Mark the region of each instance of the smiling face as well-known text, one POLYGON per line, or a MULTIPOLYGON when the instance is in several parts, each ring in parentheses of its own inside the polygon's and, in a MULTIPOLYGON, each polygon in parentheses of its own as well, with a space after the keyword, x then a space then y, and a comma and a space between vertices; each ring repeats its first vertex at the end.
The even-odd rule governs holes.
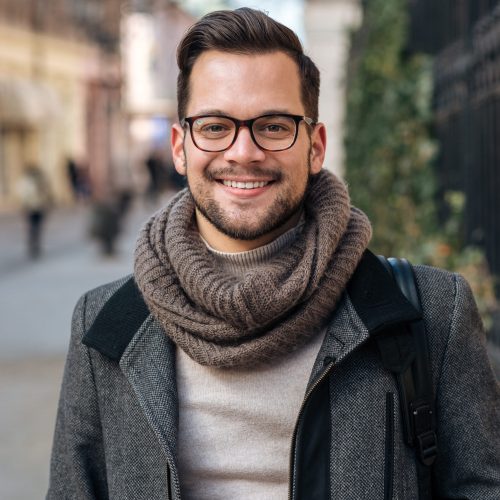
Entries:
MULTIPOLYGON (((297 222, 310 174, 319 173, 323 162, 325 146, 325 130, 321 123, 313 128, 301 120, 296 143, 288 150, 276 152, 264 151, 255 144, 247 127, 242 127, 234 144, 226 151, 214 153, 201 151, 194 144, 188 130, 177 124, 172 129, 172 147, 174 162, 178 172, 187 176, 188 185, 196 204, 196 218, 200 233, 211 246, 221 251, 244 251, 266 244, 290 228, 297 222)), ((201 54, 194 64, 190 79, 190 95, 186 116, 213 115, 224 115, 244 120, 271 113, 306 115, 300 93, 300 83, 297 66, 289 56, 281 52, 253 55, 243 55, 211 50, 201 54)))

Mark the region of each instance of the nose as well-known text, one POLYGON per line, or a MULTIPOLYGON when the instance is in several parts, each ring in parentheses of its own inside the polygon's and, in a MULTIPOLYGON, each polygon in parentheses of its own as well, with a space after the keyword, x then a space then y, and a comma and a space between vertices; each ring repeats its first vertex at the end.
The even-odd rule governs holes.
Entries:
POLYGON ((252 138, 250 130, 247 126, 241 126, 236 139, 232 146, 224 152, 224 159, 230 161, 242 164, 265 160, 265 152, 256 145, 252 138))

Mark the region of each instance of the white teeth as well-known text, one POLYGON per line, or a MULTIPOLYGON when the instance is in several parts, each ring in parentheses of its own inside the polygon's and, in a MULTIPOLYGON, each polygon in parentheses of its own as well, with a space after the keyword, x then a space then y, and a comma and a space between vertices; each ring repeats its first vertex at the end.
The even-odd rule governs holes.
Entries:
POLYGON ((242 189, 252 189, 265 186, 269 183, 267 181, 251 182, 240 182, 228 180, 224 180, 222 181, 225 186, 230 187, 242 189))

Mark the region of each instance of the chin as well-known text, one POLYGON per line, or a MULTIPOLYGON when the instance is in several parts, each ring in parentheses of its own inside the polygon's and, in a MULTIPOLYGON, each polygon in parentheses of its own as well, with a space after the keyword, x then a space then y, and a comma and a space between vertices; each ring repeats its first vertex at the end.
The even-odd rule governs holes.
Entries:
MULTIPOLYGON (((229 237, 237 240, 250 241, 261 239, 268 235, 275 234, 279 234, 289 229, 288 225, 293 226, 290 222, 297 213, 297 209, 290 213, 284 213, 273 218, 269 212, 265 213, 260 216, 253 211, 252 216, 252 220, 245 220, 245 217, 240 214, 230 217, 211 217, 204 214, 211 224, 219 231, 229 237)), ((270 213, 275 214, 275 212, 270 213)))
POLYGON ((216 225, 212 223, 216 228, 216 229, 227 236, 235 240, 250 241, 256 240, 264 236, 274 229, 268 230, 268 227, 256 226, 245 226, 241 224, 221 225, 216 225))

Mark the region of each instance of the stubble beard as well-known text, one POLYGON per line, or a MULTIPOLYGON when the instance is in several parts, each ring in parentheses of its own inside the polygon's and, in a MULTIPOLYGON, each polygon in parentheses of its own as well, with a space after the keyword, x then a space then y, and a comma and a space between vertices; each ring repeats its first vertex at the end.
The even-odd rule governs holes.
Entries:
MULTIPOLYGON (((193 189, 188 179, 188 187, 197 209, 216 229, 230 238, 247 241, 255 240, 281 227, 298 212, 302 210, 304 201, 311 178, 310 151, 307 156, 308 180, 302 192, 294 195, 291 188, 279 193, 265 212, 260 215, 260 221, 255 222, 256 212, 254 207, 243 208, 233 215, 222 208, 218 202, 211 197, 207 190, 203 190, 202 186, 198 189, 193 189)), ((209 186, 214 180, 214 173, 204 171, 204 180, 209 186)), ((282 182, 283 176, 281 172, 272 172, 276 183, 282 182)), ((270 171, 256 167, 256 172, 269 175, 270 171)), ((188 167, 185 161, 186 172, 188 167)))

